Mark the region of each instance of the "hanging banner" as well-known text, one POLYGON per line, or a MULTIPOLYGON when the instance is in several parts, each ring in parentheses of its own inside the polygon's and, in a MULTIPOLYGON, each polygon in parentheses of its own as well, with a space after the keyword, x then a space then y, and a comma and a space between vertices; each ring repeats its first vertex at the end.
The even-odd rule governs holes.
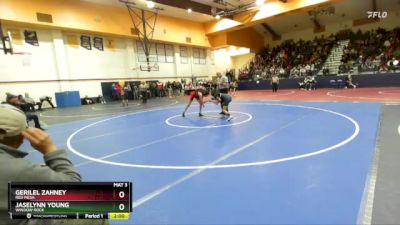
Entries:
POLYGON ((115 44, 113 39, 106 39, 105 43, 106 41, 106 48, 112 51, 116 50, 115 49, 115 44))
POLYGON ((36 31, 25 30, 24 33, 25 38, 25 42, 34 46, 39 46, 38 38, 37 35, 36 31))
POLYGON ((9 28, 8 30, 7 28, 7 33, 9 33, 11 37, 12 41, 12 44, 17 45, 21 45, 23 44, 22 39, 21 31, 18 29, 9 28))
POLYGON ((81 35, 80 39, 81 43, 81 47, 88 49, 86 50, 90 50, 92 49, 91 44, 91 40, 90 36, 81 35))
POLYGON ((66 35, 66 41, 68 46, 75 48, 79 48, 79 43, 78 39, 76 35, 66 35))
POLYGON ((93 40, 93 44, 94 48, 95 48, 101 51, 104 51, 103 40, 103 38, 99 37, 94 37, 93 40))

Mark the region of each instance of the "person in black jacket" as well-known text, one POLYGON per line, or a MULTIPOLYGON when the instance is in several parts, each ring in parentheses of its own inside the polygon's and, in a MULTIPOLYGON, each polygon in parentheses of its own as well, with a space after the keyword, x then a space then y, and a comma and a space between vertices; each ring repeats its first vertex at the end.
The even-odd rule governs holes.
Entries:
POLYGON ((34 120, 35 128, 37 128, 43 130, 45 130, 41 127, 38 116, 30 112, 30 106, 27 104, 22 103, 19 99, 18 96, 8 93, 6 93, 6 102, 11 105, 16 107, 23 111, 26 115, 28 121, 34 120))
POLYGON ((40 97, 40 103, 38 104, 39 108, 40 111, 42 108, 43 101, 44 103, 45 101, 49 103, 52 108, 56 108, 55 107, 52 102, 52 100, 51 102, 52 98, 48 96, 44 96, 40 97))
POLYGON ((19 182, 81 182, 81 177, 79 173, 72 163, 67 154, 67 151, 60 149, 54 144, 49 134, 37 128, 27 128, 26 117, 24 113, 19 109, 8 104, 0 104, 0 200, 0 225, 84 225, 88 224, 95 225, 108 225, 109 221, 105 219, 91 220, 81 220, 73 219, 67 220, 57 219, 48 219, 44 220, 32 219, 19 219, 11 220, 8 211, 8 204, 9 193, 7 192, 8 182, 14 181, 19 182), (21 146, 24 141, 28 141, 33 148, 43 155, 43 164, 34 163, 27 158, 28 153, 22 150, 21 146))

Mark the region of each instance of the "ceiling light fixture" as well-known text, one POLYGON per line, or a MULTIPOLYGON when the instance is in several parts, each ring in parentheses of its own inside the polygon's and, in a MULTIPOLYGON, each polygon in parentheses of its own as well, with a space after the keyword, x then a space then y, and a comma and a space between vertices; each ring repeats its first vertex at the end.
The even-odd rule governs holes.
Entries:
POLYGON ((187 10, 188 13, 191 13, 192 11, 191 7, 190 9, 189 7, 187 10))
POLYGON ((256 5, 259 6, 263 5, 265 1, 266 0, 256 0, 256 5))
POLYGON ((155 7, 155 3, 152 1, 146 1, 147 7, 150 8, 154 8, 155 7))
POLYGON ((220 15, 216 15, 215 17, 218 21, 221 17, 220 15))

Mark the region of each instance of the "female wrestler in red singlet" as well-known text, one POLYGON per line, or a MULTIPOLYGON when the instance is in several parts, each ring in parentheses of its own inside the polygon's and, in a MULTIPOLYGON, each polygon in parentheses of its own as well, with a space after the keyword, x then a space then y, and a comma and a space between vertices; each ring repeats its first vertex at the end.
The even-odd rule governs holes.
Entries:
POLYGON ((203 96, 204 91, 205 93, 205 89, 202 87, 199 88, 191 92, 189 99, 189 101, 183 113, 182 114, 183 117, 185 117, 185 114, 187 110, 190 106, 193 100, 194 99, 195 99, 199 102, 200 106, 199 111, 199 115, 200 117, 203 116, 202 111, 202 109, 204 105, 203 96))

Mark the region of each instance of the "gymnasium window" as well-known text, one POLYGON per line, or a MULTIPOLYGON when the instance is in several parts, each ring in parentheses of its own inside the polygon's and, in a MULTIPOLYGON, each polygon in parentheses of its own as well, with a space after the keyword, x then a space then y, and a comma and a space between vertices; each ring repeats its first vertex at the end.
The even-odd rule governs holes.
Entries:
POLYGON ((150 62, 157 62, 157 52, 156 45, 155 43, 151 43, 150 46, 151 46, 150 48, 149 59, 150 57, 150 62))
POLYGON ((174 46, 170 45, 165 44, 164 47, 165 45, 166 57, 166 62, 169 63, 174 63, 174 52, 173 47, 174 46))
POLYGON ((180 54, 181 64, 188 64, 189 62, 189 60, 188 47, 184 46, 180 46, 180 54))
POLYGON ((157 44, 157 58, 158 62, 164 62, 165 64, 166 60, 166 52, 165 45, 163 44, 157 44))
MULTIPOLYGON (((151 62, 169 63, 173 63, 174 61, 174 57, 173 46, 168 44, 155 43, 151 43, 150 49, 149 60, 151 62)), ((141 62, 146 62, 146 57, 145 52, 144 52, 142 43, 139 41, 136 42, 137 46, 138 56, 138 61, 141 62)))
POLYGON ((193 63, 196 64, 206 64, 206 49, 197 48, 193 48, 193 63))

